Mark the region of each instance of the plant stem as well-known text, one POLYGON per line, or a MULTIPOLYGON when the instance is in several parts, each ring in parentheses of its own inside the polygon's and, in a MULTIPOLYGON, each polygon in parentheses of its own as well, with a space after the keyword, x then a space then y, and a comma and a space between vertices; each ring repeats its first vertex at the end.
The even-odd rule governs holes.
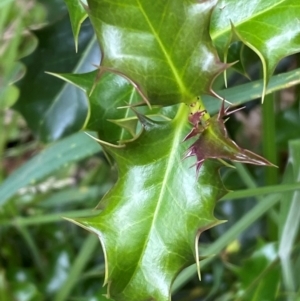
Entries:
MULTIPOLYGON (((263 153, 264 157, 276 165, 277 163, 276 139, 275 135, 276 131, 275 126, 274 98, 274 94, 269 94, 271 95, 266 95, 265 100, 262 106, 262 123, 263 127, 262 131, 263 137, 263 153)), ((278 183, 278 169, 274 169, 274 167, 265 167, 265 185, 273 185, 278 183)))
MULTIPOLYGON (((265 100, 262 106, 262 117, 263 153, 264 157, 274 164, 277 164, 277 156, 275 130, 275 122, 274 99, 274 94, 269 94, 271 95, 266 95, 265 100)), ((278 183, 278 169, 273 167, 265 167, 265 185, 273 185, 278 183)), ((271 240, 275 240, 277 237, 277 226, 269 215, 267 218, 267 231, 268 235, 271 240)))

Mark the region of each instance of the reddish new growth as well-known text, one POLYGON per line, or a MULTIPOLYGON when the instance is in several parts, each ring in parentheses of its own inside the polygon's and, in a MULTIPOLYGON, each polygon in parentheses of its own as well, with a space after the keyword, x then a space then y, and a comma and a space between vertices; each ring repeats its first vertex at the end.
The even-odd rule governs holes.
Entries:
POLYGON ((234 141, 229 138, 224 122, 223 118, 241 109, 239 109, 228 112, 229 108, 228 106, 225 110, 224 100, 218 114, 205 121, 202 121, 203 116, 207 111, 197 111, 189 116, 189 120, 193 126, 192 130, 190 132, 184 139, 184 141, 196 136, 199 135, 198 139, 190 146, 184 158, 195 156, 197 159, 196 166, 197 174, 206 159, 222 159, 258 165, 270 166, 274 166, 273 164, 260 156, 248 150, 240 148, 234 141))

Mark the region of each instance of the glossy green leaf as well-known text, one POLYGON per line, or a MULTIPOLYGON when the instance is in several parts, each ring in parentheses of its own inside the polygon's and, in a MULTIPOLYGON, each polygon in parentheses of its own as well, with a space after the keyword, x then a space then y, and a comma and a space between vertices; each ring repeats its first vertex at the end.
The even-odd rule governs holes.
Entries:
POLYGON ((86 19, 87 15, 87 14, 81 2, 81 1, 68 0, 64 0, 68 8, 69 13, 71 22, 75 45, 76 53, 78 50, 78 37, 80 30, 82 22, 86 19))
POLYGON ((132 109, 128 108, 119 109, 119 107, 129 106, 142 100, 141 99, 133 86, 124 78, 118 75, 110 73, 104 74, 100 81, 96 83, 97 71, 93 71, 85 74, 52 74, 82 89, 85 93, 89 103, 89 113, 84 129, 98 132, 99 139, 112 143, 116 143, 120 140, 128 139, 132 137, 125 134, 123 129, 112 120, 117 120, 129 117, 133 115, 132 109))
POLYGON ((249 1, 245 4, 244 2, 233 0, 221 0, 215 8, 212 17, 210 30, 212 38, 219 52, 226 57, 228 48, 231 42, 237 38, 250 48, 256 52, 262 61, 265 82, 263 91, 265 92, 266 85, 276 66, 281 59, 289 55, 300 52, 300 24, 299 20, 300 10, 300 4, 298 0, 257 0, 249 1))
POLYGON ((166 1, 131 0, 127 1, 110 1, 88 0, 89 10, 89 16, 93 25, 103 53, 100 69, 100 73, 108 70, 122 75, 133 81, 140 93, 152 104, 170 105, 182 102, 191 103, 196 96, 204 93, 208 94, 214 77, 225 69, 225 65, 220 62, 211 42, 208 32, 210 17, 210 12, 217 1, 178 0, 166 1))
POLYGON ((79 41, 81 46, 84 50, 75 55, 73 44, 72 31, 70 26, 68 16, 50 26, 35 32, 39 42, 39 46, 33 54, 25 58, 23 61, 27 67, 27 71, 26 75, 19 83, 21 93, 18 101, 15 107, 24 117, 28 125, 39 138, 44 141, 52 141, 73 133, 81 129, 84 124, 87 117, 87 101, 84 93, 70 85, 66 86, 64 82, 48 75, 44 71, 61 72, 69 72, 73 69, 78 72, 88 72, 95 68, 91 65, 98 62, 99 58, 99 50, 93 38, 93 34, 90 27, 83 26, 79 41))
POLYGON ((144 126, 144 130, 138 139, 128 144, 123 148, 107 148, 118 164, 119 178, 117 183, 98 205, 104 210, 97 216, 78 219, 72 221, 99 235, 103 247, 106 259, 106 277, 105 282, 108 286, 108 296, 117 301, 144 301, 148 300, 169 301, 171 285, 178 273, 185 267, 198 260, 198 238, 204 230, 220 223, 213 215, 213 211, 216 200, 225 193, 218 171, 220 165, 215 161, 207 161, 200 170, 198 180, 194 168, 189 168, 192 163, 190 160, 182 160, 183 154, 186 147, 182 140, 188 130, 187 121, 188 108, 183 104, 174 120, 165 122, 155 122, 145 117, 139 116, 144 126))
POLYGON ((24 164, 7 178, 0 186, 0 204, 1 206, 7 202, 19 189, 29 184, 32 184, 50 174, 56 170, 65 166, 71 162, 74 162, 92 155, 100 151, 101 149, 99 145, 84 133, 77 133, 50 146, 42 152, 24 164))
MULTIPOLYGON (((53 73, 52 75, 62 79, 67 82, 72 84, 79 88, 84 92, 89 103, 89 110, 88 117, 86 121, 85 129, 98 132, 100 139, 113 143, 115 143, 122 138, 128 138, 119 126, 111 124, 116 120, 131 116, 129 109, 117 109, 120 107, 140 102, 141 98, 129 82, 120 76, 115 74, 105 73, 99 82, 95 82, 97 71, 80 74, 59 74, 53 73), (93 92, 91 92, 93 86, 93 92)), ((241 104, 260 97, 262 86, 262 80, 256 81, 231 88, 217 91, 218 94, 236 104, 241 104)), ((266 94, 296 85, 300 83, 299 69, 297 69, 286 73, 274 76, 271 79, 266 94)), ((205 106, 210 113, 214 114, 219 110, 220 102, 211 96, 203 96, 205 106)), ((172 118, 177 109, 175 106, 161 108, 160 114, 172 118)), ((155 110, 148 110, 147 114, 155 114, 155 110)), ((128 126, 123 124, 120 125, 126 127, 128 132, 128 126)), ((122 121, 115 121, 119 125, 122 121)))

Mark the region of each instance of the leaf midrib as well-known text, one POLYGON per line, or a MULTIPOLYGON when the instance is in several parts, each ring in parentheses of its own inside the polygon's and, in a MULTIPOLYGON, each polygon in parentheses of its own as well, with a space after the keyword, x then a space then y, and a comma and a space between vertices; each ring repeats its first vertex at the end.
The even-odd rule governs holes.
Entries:
POLYGON ((126 285, 123 289, 124 292, 130 283, 137 271, 142 259, 149 242, 150 234, 153 230, 161 204, 164 198, 165 192, 167 189, 167 184, 173 168, 174 166, 174 162, 176 161, 176 157, 178 149, 178 145, 180 144, 181 140, 181 134, 186 123, 186 118, 181 118, 185 115, 186 107, 184 104, 181 104, 179 108, 176 116, 173 121, 177 122, 177 126, 172 144, 170 153, 169 158, 170 158, 167 162, 167 167, 163 179, 160 192, 158 198, 157 204, 154 212, 152 222, 149 228, 148 234, 145 238, 145 242, 138 261, 132 274, 126 285), (178 122, 178 118, 180 121, 178 122))
POLYGON ((179 86, 182 93, 182 94, 186 94, 186 90, 185 86, 182 81, 177 69, 173 63, 173 62, 169 55, 168 56, 168 52, 163 43, 152 24, 150 19, 148 17, 142 6, 140 1, 139 0, 135 1, 137 2, 138 6, 146 21, 151 31, 159 45, 163 54, 164 55, 177 82, 179 86))
MULTIPOLYGON (((286 1, 287 0, 283 0, 279 2, 270 7, 266 8, 268 9, 263 10, 258 13, 254 15, 251 15, 251 17, 244 19, 240 22, 232 24, 236 27, 240 26, 240 25, 245 23, 252 19, 254 19, 259 16, 269 11, 275 7, 282 4, 282 3, 286 1)), ((219 37, 231 31, 231 26, 228 26, 223 29, 225 30, 218 31, 217 34, 211 34, 211 36, 212 40, 216 40, 219 37)))

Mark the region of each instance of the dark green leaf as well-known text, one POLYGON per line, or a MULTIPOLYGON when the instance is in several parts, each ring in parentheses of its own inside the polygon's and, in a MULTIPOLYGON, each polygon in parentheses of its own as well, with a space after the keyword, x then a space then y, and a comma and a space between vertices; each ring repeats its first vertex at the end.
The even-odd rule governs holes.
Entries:
POLYGON ((246 77, 250 79, 251 77, 251 72, 253 73, 254 70, 257 70, 257 64, 255 63, 259 62, 259 58, 256 53, 240 41, 236 41, 229 45, 227 60, 228 63, 235 63, 232 67, 237 71, 246 77))
POLYGON ((212 16, 211 25, 211 36, 219 52, 226 55, 227 49, 232 41, 236 38, 240 40, 257 53, 261 60, 263 65, 264 79, 264 93, 266 85, 276 66, 281 59, 289 55, 300 52, 300 24, 299 20, 300 10, 300 2, 297 0, 258 0, 248 1, 246 6, 244 2, 233 0, 221 0, 215 8, 212 16))
POLYGON ((39 47, 32 55, 24 59, 27 69, 26 75, 20 83, 21 93, 20 98, 15 107, 25 118, 30 127, 38 137, 44 141, 50 141, 58 139, 81 129, 87 117, 87 101, 85 95, 81 91, 70 86, 66 86, 63 82, 46 74, 45 71, 62 72, 68 72, 74 68, 78 72, 86 72, 92 69, 92 63, 96 63, 100 60, 99 51, 95 42, 92 38, 91 28, 84 25, 79 39, 81 47, 85 50, 79 54, 74 53, 72 33, 67 15, 65 18, 51 26, 35 32, 39 40, 39 47))
POLYGON ((69 13, 71 22, 75 45, 76 53, 78 50, 78 37, 80 30, 82 22, 86 19, 87 15, 87 14, 80 0, 64 0, 68 8, 69 13))
POLYGON ((170 105, 181 102, 190 103, 201 93, 210 93, 210 87, 214 77, 225 69, 225 65, 220 62, 211 42, 208 32, 210 17, 210 12, 217 1, 178 0, 166 1, 131 0, 127 1, 107 1, 89 0, 89 15, 95 29, 103 54, 100 70, 103 72, 107 70, 121 74, 134 82, 138 90, 151 104, 170 105))
POLYGON ((144 301, 148 300, 165 301, 170 300, 170 287, 176 276, 183 268, 199 260, 197 247, 199 235, 206 229, 220 223, 213 215, 214 202, 225 193, 218 171, 220 165, 213 161, 205 163, 200 171, 198 181, 195 170, 190 168, 191 162, 187 160, 182 160, 185 146, 182 140, 187 130, 187 107, 183 104, 173 122, 154 122, 144 117, 139 117, 144 126, 144 130, 138 139, 128 144, 123 148, 111 148, 107 149, 117 161, 119 173, 119 180, 112 190, 106 195, 99 205, 103 210, 98 216, 73 220, 78 224, 99 235, 106 255, 106 278, 105 282, 108 286, 108 295, 117 301, 144 301))
POLYGON ((64 16, 66 15, 67 11, 67 9, 65 3, 61 0, 50 0, 52 1, 46 0, 38 0, 38 2, 45 6, 47 13, 47 19, 48 23, 53 24, 59 20, 64 16))
MULTIPOLYGON (((83 74, 52 74, 80 88, 87 94, 87 98, 89 101, 89 115, 85 127, 85 129, 98 132, 99 139, 109 142, 114 143, 130 137, 126 136, 123 129, 111 120, 118 120, 132 116, 133 112, 130 108, 118 109, 121 107, 131 105, 141 100, 135 89, 127 80, 120 76, 115 74, 109 73, 104 74, 100 81, 96 83, 97 70, 83 74)), ((133 135, 136 134, 132 132, 133 135)))

